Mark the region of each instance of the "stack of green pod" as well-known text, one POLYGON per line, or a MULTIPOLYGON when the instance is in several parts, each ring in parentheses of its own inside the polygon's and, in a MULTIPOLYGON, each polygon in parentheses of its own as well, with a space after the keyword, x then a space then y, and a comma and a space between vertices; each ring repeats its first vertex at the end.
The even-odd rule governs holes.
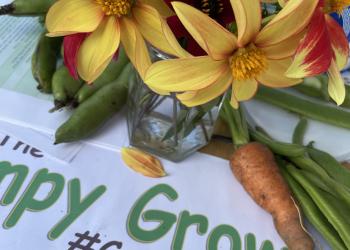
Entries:
POLYGON ((350 170, 345 167, 329 154, 323 151, 314 148, 312 144, 305 146, 302 145, 303 135, 306 129, 306 120, 302 119, 296 128, 293 137, 293 144, 277 142, 262 132, 255 130, 251 130, 251 137, 256 140, 268 146, 275 154, 279 164, 282 173, 292 191, 297 203, 301 209, 301 212, 307 217, 309 221, 320 233, 333 249, 342 250, 350 249, 350 170))
MULTIPOLYGON (((270 137, 263 129, 258 127, 254 128, 248 126, 242 109, 233 109, 227 98, 224 103, 224 107, 220 115, 227 124, 231 134, 234 144, 243 140, 251 140, 256 141, 265 145, 273 152, 282 174, 291 190, 296 204, 300 209, 301 215, 304 215, 314 227, 324 238, 334 250, 345 250, 350 249, 350 170, 341 164, 333 157, 329 154, 313 147, 313 143, 304 146, 304 135, 307 129, 307 120, 303 117, 295 128, 292 143, 279 142, 270 137)), ((263 93, 264 97, 269 95, 263 93)))
MULTIPOLYGON (((294 89, 303 94, 310 97, 316 98, 325 102, 333 103, 333 102, 329 95, 328 90, 328 76, 324 74, 325 75, 321 75, 313 77, 309 77, 304 79, 303 83, 297 85, 293 87, 294 89)), ((345 85, 345 87, 346 93, 344 102, 341 105, 341 107, 348 108, 350 108, 350 87, 349 85, 345 85)))
MULTIPOLYGON (((39 71, 51 76, 51 81, 45 81, 46 90, 50 90, 54 99, 54 107, 51 112, 65 108, 73 108, 70 118, 57 129, 55 144, 78 141, 86 138, 92 135, 108 120, 123 107, 126 103, 128 91, 128 80, 132 70, 131 66, 123 48, 120 48, 119 55, 117 60, 112 60, 104 72, 91 84, 84 83, 81 79, 75 79, 70 75, 66 66, 61 64, 56 68, 56 60, 51 62, 51 67, 46 63, 36 65, 44 65, 45 68, 39 71), (51 68, 49 73, 47 67, 51 68)), ((42 81, 38 81, 40 86, 44 86, 42 81)), ((37 58, 36 53, 35 51, 33 58, 37 58)), ((43 91, 43 87, 39 88, 43 91)), ((47 93, 50 91, 44 91, 47 93)))
POLYGON ((16 0, 11 3, 7 5, 1 6, 0 7, 0 15, 5 15, 24 16, 33 16, 44 15, 49 9, 56 1, 57 0, 16 0))
MULTIPOLYGON (((127 56, 123 48, 119 48, 118 59, 112 60, 103 73, 91 84, 86 84, 80 79, 75 79, 70 75, 68 70, 63 63, 63 53, 62 38, 53 38, 45 36, 48 31, 44 30, 38 39, 37 45, 32 56, 32 73, 34 78, 38 84, 37 89, 44 93, 53 95, 54 103, 54 108, 49 111, 52 112, 65 108, 73 109, 70 118, 60 126, 56 132, 56 143, 61 143, 77 141, 84 139, 96 132, 102 125, 123 107, 126 103, 128 91, 128 82, 132 69, 127 56)), ((47 11, 57 0, 16 0, 10 4, 4 6, 0 6, 0 15, 25 16, 35 16, 39 17, 39 22, 43 24, 47 11)))

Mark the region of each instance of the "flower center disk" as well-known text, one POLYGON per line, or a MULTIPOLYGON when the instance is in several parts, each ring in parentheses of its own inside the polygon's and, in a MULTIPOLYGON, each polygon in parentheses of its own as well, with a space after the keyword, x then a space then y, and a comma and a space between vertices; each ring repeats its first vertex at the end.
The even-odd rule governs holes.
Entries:
POLYGON ((105 13, 107 15, 114 15, 118 17, 120 17, 129 13, 131 8, 131 1, 129 0, 95 0, 100 6, 101 4, 102 9, 105 13))
POLYGON ((252 44, 251 44, 246 47, 238 49, 233 55, 230 60, 230 64, 232 71, 233 78, 239 81, 253 79, 266 70, 267 66, 267 59, 264 52, 252 44))
POLYGON ((350 0, 326 0, 325 7, 326 12, 329 13, 338 12, 336 13, 342 14, 340 13, 344 10, 343 9, 350 5, 350 0))

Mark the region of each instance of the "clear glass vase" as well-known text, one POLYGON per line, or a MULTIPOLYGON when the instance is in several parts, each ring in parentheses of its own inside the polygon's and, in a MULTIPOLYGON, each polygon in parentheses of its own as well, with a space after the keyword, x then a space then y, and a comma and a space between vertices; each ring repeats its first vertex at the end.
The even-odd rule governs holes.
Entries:
MULTIPOLYGON (((161 96, 150 90, 135 71, 130 80, 129 89, 127 118, 130 144, 151 153, 175 162, 181 161, 204 146, 208 144, 212 135, 215 122, 217 120, 222 103, 223 97, 218 98, 204 105, 189 108, 180 103, 175 94, 167 96, 161 96)), ((154 60, 164 59, 164 55, 153 51, 154 60)))

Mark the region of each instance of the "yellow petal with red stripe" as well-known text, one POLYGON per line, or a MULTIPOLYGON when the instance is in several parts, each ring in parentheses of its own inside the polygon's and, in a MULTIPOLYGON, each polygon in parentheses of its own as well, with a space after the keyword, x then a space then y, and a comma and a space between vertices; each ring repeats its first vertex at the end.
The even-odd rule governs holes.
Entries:
POLYGON ((347 65, 349 54, 349 44, 346 36, 343 29, 330 15, 326 15, 326 19, 328 31, 330 35, 330 38, 335 57, 337 66, 339 67, 337 68, 341 70, 347 65))
POLYGON ((299 79, 294 79, 286 77, 285 74, 292 61, 290 57, 285 59, 277 60, 268 60, 268 68, 261 74, 256 78, 258 82, 266 86, 271 87, 279 88, 292 86, 297 84, 301 82, 301 80, 299 79))
POLYGON ((180 94, 177 95, 177 98, 185 105, 189 107, 192 107, 204 104, 215 99, 216 98, 220 96, 231 86, 232 82, 232 75, 229 69, 227 69, 223 76, 220 77, 216 82, 205 88, 201 89, 197 91, 187 92, 180 94))
POLYGON ((232 87, 233 88, 233 92, 235 95, 237 101, 245 101, 251 99, 255 94, 258 88, 258 82, 254 79, 247 79, 249 80, 244 80, 240 81, 234 80, 232 87))
POLYGON ((345 98, 346 92, 345 88, 344 81, 340 73, 335 61, 333 60, 329 69, 328 73, 329 79, 328 86, 328 90, 330 97, 338 104, 336 105, 341 105, 343 102, 345 98))
POLYGON ((251 42, 255 37, 258 33, 261 27, 261 9, 259 0, 249 0, 251 1, 243 0, 230 0, 234 13, 238 29, 238 46, 242 47, 251 42))
POLYGON ((180 92, 197 90, 205 88, 212 84, 223 76, 229 66, 227 61, 216 61, 207 56, 203 56, 201 57, 179 59, 172 59, 160 61, 153 64, 146 73, 145 81, 150 87, 171 92, 180 92))
POLYGON ((93 82, 102 72, 107 66, 109 62, 117 50, 119 46, 120 38, 120 28, 117 20, 112 16, 104 19, 96 30, 85 39, 83 43, 78 52, 77 59, 77 70, 82 79, 89 83, 93 82))
POLYGON ((213 58, 217 60, 221 60, 230 56, 236 47, 236 37, 230 32, 223 27, 215 21, 199 10, 191 6, 181 2, 172 2, 175 11, 182 23, 188 31, 202 48, 213 58))
POLYGON ((291 37, 305 29, 306 26, 308 25, 311 18, 318 3, 318 0, 293 0, 287 2, 286 6, 262 29, 256 38, 255 42, 259 47, 272 45, 280 42, 291 37))
POLYGON ((120 19, 121 33, 121 41, 130 60, 140 75, 143 80, 147 70, 151 66, 151 61, 147 47, 143 38, 141 34, 132 20, 125 17, 120 19))
POLYGON ((136 4, 133 8, 132 12, 136 22, 138 29, 147 41, 149 42, 155 47, 168 54, 173 55, 179 57, 187 57, 191 56, 188 52, 181 47, 176 38, 170 30, 168 25, 159 14, 156 9, 148 5, 142 4, 136 4))
POLYGON ((135 148, 128 148, 124 147, 121 151, 121 155, 123 160, 125 164, 133 170, 145 176, 151 177, 154 178, 158 178, 166 176, 166 174, 162 165, 160 161, 155 157, 135 148))
POLYGON ((99 25, 104 16, 104 12, 102 10, 100 6, 92 1, 80 0, 60 0, 55 3, 49 10, 46 16, 46 26, 48 30, 50 36, 62 36, 70 34, 79 33, 91 32, 95 30, 99 25))
POLYGON ((333 57, 333 53, 332 46, 330 41, 330 37, 334 35, 328 32, 325 16, 322 8, 317 8, 313 17, 310 23, 307 33, 305 37, 300 44, 297 50, 293 63, 290 67, 286 73, 286 76, 293 78, 301 78, 318 75, 327 71, 330 65, 330 63, 333 57))

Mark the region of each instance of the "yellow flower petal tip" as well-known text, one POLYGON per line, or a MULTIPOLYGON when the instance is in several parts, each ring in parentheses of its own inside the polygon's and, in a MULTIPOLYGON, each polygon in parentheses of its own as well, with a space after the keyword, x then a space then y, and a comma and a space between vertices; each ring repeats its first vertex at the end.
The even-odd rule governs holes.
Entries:
POLYGON ((122 158, 125 164, 130 168, 136 172, 148 177, 157 178, 163 177, 167 175, 161 163, 157 158, 138 149, 129 147, 124 147, 121 151, 122 158))

